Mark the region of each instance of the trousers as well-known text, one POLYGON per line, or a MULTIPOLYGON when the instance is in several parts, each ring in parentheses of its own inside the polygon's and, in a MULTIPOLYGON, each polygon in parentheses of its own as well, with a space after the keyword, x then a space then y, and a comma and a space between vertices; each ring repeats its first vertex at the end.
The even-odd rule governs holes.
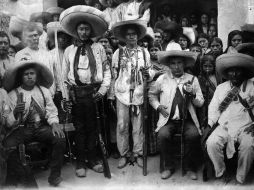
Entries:
POLYGON ((143 130, 142 123, 142 110, 140 110, 140 111, 137 115, 130 111, 130 107, 124 104, 122 104, 118 99, 117 102, 117 145, 119 152, 121 156, 129 156, 127 155, 131 153, 129 152, 133 152, 134 156, 142 156, 143 154, 143 130), (133 127, 132 131, 133 145, 133 149, 134 150, 130 151, 129 138, 129 122, 131 121, 133 127))
MULTIPOLYGON (((209 137, 206 144, 207 146, 207 151, 210 158, 214 166, 215 172, 216 177, 219 177, 223 175, 226 169, 225 163, 224 160, 224 151, 223 151, 225 147, 228 142, 228 133, 220 126, 218 126, 209 137)), ((249 171, 254 158, 254 139, 251 135, 244 132, 241 132, 238 136, 236 142, 239 143, 238 152, 238 165, 237 169, 236 178, 238 182, 242 183, 244 182, 249 171)))
MULTIPOLYGON (((174 170, 173 153, 174 148, 173 145, 173 138, 176 133, 181 133, 181 122, 174 122, 173 120, 169 120, 166 125, 161 128, 158 132, 158 143, 161 155, 164 159, 161 159, 164 161, 163 166, 164 166, 163 170, 174 170)), ((184 161, 183 159, 184 168, 186 171, 190 170, 192 171, 196 169, 195 166, 195 152, 196 148, 195 147, 199 144, 200 138, 200 136, 196 126, 194 124, 192 120, 186 120, 185 123, 183 135, 184 135, 184 161)))
MULTIPOLYGON (((61 168, 63 164, 64 154, 66 143, 65 138, 61 138, 53 135, 51 127, 48 125, 44 125, 38 128, 21 128, 16 130, 9 136, 5 139, 3 143, 6 148, 11 147, 17 146, 20 144, 27 144, 34 141, 41 142, 46 144, 50 147, 52 148, 50 167, 51 170, 49 178, 55 178, 60 176, 61 174, 61 168)), ((12 172, 13 174, 17 176, 21 179, 24 177, 24 173, 22 173, 22 164, 19 157, 18 151, 14 151, 9 154, 9 156, 7 162, 8 167, 8 171, 12 172)))

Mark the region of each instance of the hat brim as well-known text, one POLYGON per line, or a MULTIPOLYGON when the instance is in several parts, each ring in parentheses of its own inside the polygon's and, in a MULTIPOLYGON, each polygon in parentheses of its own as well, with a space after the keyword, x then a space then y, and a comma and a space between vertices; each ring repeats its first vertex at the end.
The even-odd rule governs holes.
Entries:
POLYGON ((37 12, 39 13, 35 13, 31 14, 30 18, 30 22, 37 22, 38 19, 42 19, 43 21, 43 22, 47 23, 52 21, 52 15, 50 13, 46 12, 37 12))
POLYGON ((226 72, 228 68, 236 67, 245 69, 245 73, 244 74, 248 79, 254 77, 254 58, 251 56, 245 54, 239 53, 232 53, 230 54, 224 54, 220 56, 216 59, 216 70, 219 75, 226 79, 228 79, 228 76, 226 72))
POLYGON ((142 39, 146 34, 147 28, 144 21, 140 20, 125 20, 127 21, 123 21, 115 23, 112 27, 112 30, 115 37, 119 39, 119 40, 123 42, 126 41, 126 37, 125 36, 122 32, 122 28, 124 27, 125 28, 129 26, 133 26, 139 31, 138 34, 138 40, 142 39))
POLYGON ((254 43, 243 43, 238 45, 236 45, 238 46, 234 48, 239 52, 237 53, 241 53, 253 56, 254 58, 254 43))
POLYGON ((47 9, 46 12, 51 13, 49 14, 54 15, 59 14, 59 15, 65 10, 63 8, 59 7, 51 7, 47 9))
POLYGON ((95 8, 88 6, 84 6, 80 5, 78 6, 74 6, 67 9, 61 13, 60 18, 60 22, 65 31, 70 35, 78 39, 79 38, 77 34, 77 25, 83 22, 90 24, 92 28, 91 36, 90 37, 92 38, 103 35, 107 30, 108 28, 108 23, 105 19, 105 14, 99 10, 95 8))
POLYGON ((17 63, 9 69, 8 69, 4 75, 3 80, 3 85, 4 89, 8 92, 18 87, 17 76, 21 69, 25 68, 26 67, 36 67, 37 73, 38 71, 37 80, 37 84, 46 88, 50 88, 52 86, 54 78, 53 79, 53 75, 49 69, 41 63, 34 61, 30 60, 26 61, 21 61, 18 63, 17 63))
POLYGON ((182 27, 183 29, 183 35, 184 35, 189 39, 190 43, 190 45, 195 43, 196 37, 197 36, 195 30, 191 27, 182 27))
POLYGON ((10 20, 9 26, 9 30, 10 32, 13 36, 18 38, 21 39, 23 30, 29 23, 28 21, 18 17, 14 16, 12 16, 10 20))
POLYGON ((66 34, 67 34, 66 32, 62 27, 59 22, 51 22, 47 24, 47 34, 49 39, 52 40, 53 40, 55 36, 55 32, 56 30, 58 34, 58 32, 62 32, 66 34))
POLYGON ((179 57, 184 58, 184 67, 187 68, 191 68, 195 66, 195 63, 197 58, 197 54, 193 53, 193 52, 178 50, 172 50, 170 51, 158 51, 157 54, 159 63, 164 65, 169 66, 170 64, 170 59, 173 57, 179 57))

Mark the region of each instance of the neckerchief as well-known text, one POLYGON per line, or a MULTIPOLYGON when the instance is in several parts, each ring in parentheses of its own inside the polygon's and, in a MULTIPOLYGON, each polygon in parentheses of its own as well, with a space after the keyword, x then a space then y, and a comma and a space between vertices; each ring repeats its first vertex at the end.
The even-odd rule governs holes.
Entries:
POLYGON ((85 41, 84 41, 80 44, 75 44, 78 46, 74 59, 74 75, 75 81, 77 85, 82 85, 82 83, 79 79, 78 72, 77 74, 78 68, 80 55, 85 55, 87 54, 89 62, 89 66, 91 73, 91 82, 93 83, 95 82, 96 70, 96 62, 91 46, 94 42, 90 39, 89 39, 85 41))

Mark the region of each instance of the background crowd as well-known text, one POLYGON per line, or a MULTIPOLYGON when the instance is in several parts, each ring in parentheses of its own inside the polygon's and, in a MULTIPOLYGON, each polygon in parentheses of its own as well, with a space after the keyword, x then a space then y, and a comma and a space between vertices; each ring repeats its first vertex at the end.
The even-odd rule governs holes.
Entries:
MULTIPOLYGON (((215 62, 217 57, 223 54, 237 52, 242 43, 249 42, 253 42, 250 35, 253 29, 243 25, 242 31, 238 30, 229 31, 228 35, 227 44, 223 44, 221 39, 218 37, 217 22, 217 14, 216 9, 212 9, 208 12, 193 12, 189 14, 177 14, 172 11, 169 4, 165 4, 156 17, 152 14, 151 9, 154 5, 154 1, 144 0, 103 0, 97 1, 89 0, 85 0, 83 5, 92 6, 104 12, 109 22, 109 30, 102 36, 93 38, 93 40, 102 44, 105 49, 108 61, 112 64, 112 57, 115 51, 120 47, 125 46, 125 43, 116 38, 110 28, 116 23, 124 20, 141 19, 148 28, 147 33, 143 39, 139 40, 138 44, 149 51, 152 67, 156 70, 160 70, 163 66, 158 62, 157 55, 157 51, 181 50, 194 52, 198 54, 196 63, 193 68, 186 68, 186 72, 198 77, 202 92, 206 101, 211 102, 216 86, 224 80, 217 76, 215 70, 215 62), (208 97, 206 97, 206 77, 210 78, 209 91, 208 97), (207 72, 208 70, 213 72, 207 72)), ((0 31, 0 79, 4 76, 5 71, 13 64, 22 57, 19 55, 30 54, 33 56, 38 56, 50 68, 54 71, 55 84, 50 90, 54 99, 57 108, 61 108, 60 101, 64 94, 60 94, 61 88, 57 81, 57 68, 52 68, 52 63, 59 58, 62 63, 64 51, 70 44, 78 44, 79 42, 70 36, 63 30, 57 30, 57 42, 55 38, 54 28, 58 27, 51 22, 58 22, 60 14, 65 9, 58 7, 53 7, 43 12, 32 14, 29 21, 16 16, 11 16, 8 31, 0 31), (30 22, 34 22, 40 34, 36 36, 24 36, 24 31, 30 30, 24 27, 30 22), (36 53, 27 51, 26 47, 31 45, 37 37, 39 40, 39 46, 40 52, 36 53), (17 37, 19 40, 19 44, 10 44, 10 38, 17 37), (55 56, 57 51, 60 56, 55 56)), ((116 144, 116 116, 110 100, 110 92, 104 99, 105 139, 107 143, 107 147, 112 157, 119 158, 119 155, 116 144)), ((149 107, 149 147, 149 154, 154 154, 158 153, 157 140, 155 129, 159 114, 149 107)), ((198 110, 200 125, 204 126, 207 121, 206 114, 205 105, 198 110)), ((61 115, 61 110, 59 109, 59 116, 60 120, 64 120, 61 115)), ((113 82, 110 87, 113 88, 113 82)), ((253 54, 249 51, 248 54, 253 54)), ((114 75, 111 70, 111 75, 114 75)))

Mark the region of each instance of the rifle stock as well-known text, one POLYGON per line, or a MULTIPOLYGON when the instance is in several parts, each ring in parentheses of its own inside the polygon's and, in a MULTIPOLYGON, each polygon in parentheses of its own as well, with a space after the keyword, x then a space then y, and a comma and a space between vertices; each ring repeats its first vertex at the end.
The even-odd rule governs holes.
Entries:
POLYGON ((102 137, 101 124, 100 118, 99 107, 97 102, 95 102, 96 115, 97 125, 97 129, 99 144, 102 155, 102 158, 104 170, 104 175, 105 177, 110 179, 111 177, 110 169, 108 164, 107 157, 107 153, 105 145, 102 137))

